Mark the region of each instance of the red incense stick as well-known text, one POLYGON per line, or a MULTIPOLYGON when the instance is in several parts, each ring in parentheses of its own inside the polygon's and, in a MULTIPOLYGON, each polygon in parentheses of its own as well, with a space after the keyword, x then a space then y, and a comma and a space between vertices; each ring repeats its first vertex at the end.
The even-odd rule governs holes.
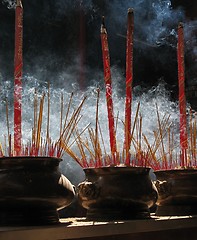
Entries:
POLYGON ((103 19, 101 27, 101 37, 102 49, 103 61, 104 73, 104 77, 106 89, 106 96, 108 115, 109 131, 110 139, 110 143, 111 151, 113 159, 113 163, 116 164, 116 161, 115 156, 117 151, 116 144, 116 137, 114 119, 113 107, 112 92, 111 78, 110 63, 109 51, 108 42, 107 33, 104 22, 104 16, 103 19))
POLYGON ((132 96, 132 91, 133 71, 133 37, 134 23, 134 19, 133 10, 129 8, 128 13, 127 33, 127 40, 126 47, 127 45, 126 52, 126 91, 125 110, 125 141, 126 155, 126 159, 125 164, 128 165, 130 164, 130 156, 129 152, 131 139, 131 116, 132 96))
POLYGON ((181 23, 179 23, 178 30, 178 39, 177 50, 178 70, 179 90, 179 99, 180 119, 180 135, 181 155, 181 166, 184 167, 186 163, 187 158, 186 157, 186 149, 188 148, 187 133, 187 128, 186 123, 187 125, 186 114, 186 107, 185 88, 185 75, 184 56, 184 41, 183 24, 181 23))
POLYGON ((14 68, 14 154, 16 155, 20 155, 21 153, 21 141, 22 137, 21 124, 22 115, 21 112, 22 92, 22 69, 23 65, 22 54, 23 34, 23 9, 22 5, 21 0, 17 0, 16 4, 15 17, 15 47, 14 68))

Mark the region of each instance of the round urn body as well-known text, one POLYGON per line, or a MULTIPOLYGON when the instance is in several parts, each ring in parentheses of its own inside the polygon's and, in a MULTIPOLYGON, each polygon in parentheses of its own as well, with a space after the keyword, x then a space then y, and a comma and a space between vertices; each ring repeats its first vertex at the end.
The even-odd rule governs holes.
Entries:
POLYGON ((74 198, 75 194, 74 188, 70 181, 59 171, 59 164, 62 159, 50 157, 5 157, 0 159, 0 225, 37 225, 54 224, 59 223, 58 210, 70 205, 74 198))
POLYGON ((175 169, 177 170, 172 170, 154 171, 157 179, 155 186, 156 185, 158 192, 157 208, 156 215, 168 215, 172 216, 173 215, 177 216, 184 215, 197 215, 197 189, 196 185, 197 179, 197 169, 175 169))
POLYGON ((136 167, 103 167, 101 168, 88 168, 84 170, 86 176, 86 180, 78 185, 78 196, 80 204, 87 210, 87 219, 94 220, 112 220, 123 219, 150 218, 150 209, 155 203, 157 199, 157 192, 150 178, 149 173, 150 168, 136 167))

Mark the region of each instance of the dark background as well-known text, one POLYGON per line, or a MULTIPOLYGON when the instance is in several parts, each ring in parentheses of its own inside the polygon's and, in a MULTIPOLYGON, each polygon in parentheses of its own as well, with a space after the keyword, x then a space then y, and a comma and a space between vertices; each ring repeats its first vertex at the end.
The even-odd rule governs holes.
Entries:
MULTIPOLYGON (((186 47, 185 54, 186 76, 186 86, 191 85, 196 83, 196 67, 197 63, 196 50, 196 35, 197 1, 194 0, 190 1, 179 0, 165 1, 156 0, 148 1, 121 1, 115 0, 69 1, 35 0, 31 1, 27 0, 23 0, 24 14, 24 46, 23 50, 24 58, 24 76, 31 75, 44 82, 49 80, 53 82, 56 86, 60 86, 63 78, 68 84, 72 83, 66 78, 70 78, 78 83, 80 88, 84 89, 88 86, 97 82, 102 82, 102 63, 100 33, 101 16, 105 15, 108 34, 111 63, 124 77, 125 71, 125 59, 126 29, 127 11, 128 7, 134 8, 135 25, 134 42, 134 78, 133 87, 138 85, 148 88, 155 85, 160 81, 166 82, 166 87, 173 93, 172 97, 176 99, 177 95, 177 70, 176 47, 177 39, 176 30, 179 21, 183 21, 185 25, 185 37, 186 47)), ((2 81, 13 79, 14 37, 14 9, 9 9, 9 1, 3 0, 0 4, 0 69, 2 81)))

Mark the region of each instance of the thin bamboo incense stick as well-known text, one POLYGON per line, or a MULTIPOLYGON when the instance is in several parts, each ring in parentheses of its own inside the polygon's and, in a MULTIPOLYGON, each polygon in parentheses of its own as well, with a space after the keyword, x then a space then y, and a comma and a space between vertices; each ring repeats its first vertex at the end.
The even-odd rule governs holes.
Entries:
POLYGON ((6 98, 6 118, 7 128, 8 142, 8 154, 10 157, 11 153, 11 148, 10 135, 9 120, 9 113, 8 109, 9 109, 8 105, 8 101, 6 98))
POLYGON ((38 153, 40 148, 41 138, 41 131, 42 123, 43 111, 44 99, 45 95, 44 93, 40 101, 40 107, 38 120, 37 129, 36 145, 36 150, 38 155, 38 153))
POLYGON ((65 129, 68 117, 70 110, 73 97, 74 93, 73 95, 73 91, 70 96, 69 102, 68 105, 65 119, 64 124, 63 130, 64 129, 65 129))
MULTIPOLYGON (((73 113, 68 123, 66 124, 67 121, 64 122, 64 126, 61 136, 60 136, 58 141, 63 140, 65 143, 65 141, 68 142, 70 138, 75 127, 80 120, 81 119, 80 114, 80 113, 82 109, 82 107, 87 97, 84 97, 78 107, 73 113)), ((67 107, 70 108, 70 106, 67 107)))
POLYGON ((102 48, 103 62, 104 72, 104 76, 106 91, 106 100, 107 104, 108 118, 109 132, 110 142, 111 152, 114 164, 116 164, 115 160, 116 162, 115 156, 117 151, 116 144, 116 137, 115 130, 114 117, 113 108, 112 91, 111 76, 110 63, 110 58, 109 53, 108 40, 107 33, 104 21, 104 17, 103 16, 101 27, 101 40, 102 48))
POLYGON ((74 140, 70 143, 68 147, 70 148, 75 142, 79 136, 80 138, 81 136, 86 130, 86 128, 87 130, 90 125, 90 123, 85 127, 84 127, 82 131, 79 133, 78 133, 76 138, 74 138, 74 140))
POLYGON ((50 135, 49 136, 50 128, 50 82, 48 82, 48 93, 47 94, 48 100, 47 115, 47 129, 46 142, 48 142, 50 135))
POLYGON ((62 127, 63 115, 63 111, 64 107, 63 102, 64 101, 63 98, 63 94, 61 93, 60 107, 60 137, 62 132, 62 127))
POLYGON ((17 0, 16 2, 15 17, 15 46, 14 67, 14 154, 16 155, 20 155, 21 151, 22 131, 21 123, 22 119, 22 109, 21 111, 22 106, 21 101, 22 103, 22 75, 23 61, 22 57, 23 43, 23 9, 21 0, 17 0))
POLYGON ((163 139, 163 133, 162 129, 161 124, 159 113, 158 107, 156 102, 156 109, 157 115, 158 125, 159 131, 161 142, 161 149, 163 162, 164 166, 166 169, 168 168, 167 163, 165 152, 164 144, 163 139))
POLYGON ((107 156, 107 153, 105 145, 103 136, 100 124, 99 123, 98 121, 99 131, 101 138, 102 143, 104 151, 104 155, 107 156))
POLYGON ((184 167, 186 162, 186 149, 188 148, 187 129, 187 125, 186 127, 187 122, 186 117, 186 107, 185 88, 185 74, 184 55, 184 33, 183 24, 181 23, 179 23, 178 28, 178 38, 177 51, 178 71, 179 94, 179 99, 180 119, 180 136, 181 156, 181 166, 184 167))
POLYGON ((34 124, 32 134, 32 148, 36 147, 35 146, 36 138, 37 122, 37 112, 38 102, 37 95, 37 91, 35 88, 34 99, 34 124))
POLYGON ((168 146, 169 160, 168 159, 169 165, 170 170, 172 167, 172 154, 171 139, 171 129, 169 126, 168 131, 168 146))
POLYGON ((147 145, 149 150, 150 150, 150 152, 152 159, 154 162, 153 163, 157 165, 159 165, 158 161, 152 149, 152 148, 149 143, 146 136, 143 134, 142 135, 147 145))
MULTIPOLYGON (((140 106, 140 101, 137 106, 137 108, 134 121, 132 130, 130 134, 130 138, 131 142, 134 134, 134 131, 136 127, 136 124, 138 117, 140 106)), ((130 158, 126 158, 125 163, 125 165, 130 165, 130 158)), ((129 144, 129 148, 130 150, 130 146, 129 144)))
MULTIPOLYGON (((64 107, 63 100, 63 95, 61 92, 60 103, 60 129, 59 133, 61 137, 62 132, 62 128, 63 114, 64 107)), ((61 155, 61 144, 58 142, 62 140, 60 137, 60 140, 56 142, 55 147, 59 148, 57 150, 57 155, 61 155)))

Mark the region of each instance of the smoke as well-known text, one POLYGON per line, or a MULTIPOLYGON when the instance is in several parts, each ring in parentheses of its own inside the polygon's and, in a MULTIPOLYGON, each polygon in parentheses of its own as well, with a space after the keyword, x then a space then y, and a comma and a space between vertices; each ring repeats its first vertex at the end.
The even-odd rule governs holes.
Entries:
MULTIPOLYGON (((34 87, 41 93, 47 91, 47 82, 51 82, 51 93, 52 109, 51 114, 52 138, 57 139, 59 132, 60 100, 60 93, 64 94, 66 102, 72 91, 75 95, 74 106, 76 107, 84 95, 88 96, 83 113, 83 122, 78 126, 81 130, 89 121, 94 128, 95 120, 96 88, 101 87, 100 109, 100 121, 105 141, 109 152, 109 139, 102 64, 100 33, 101 16, 105 15, 110 49, 114 105, 115 115, 124 121, 125 79, 126 25, 128 8, 134 8, 134 90, 132 110, 134 116, 138 102, 142 103, 140 110, 143 117, 143 130, 149 139, 157 121, 155 111, 156 101, 162 117, 166 112, 171 115, 175 131, 178 125, 178 116, 177 103, 171 100, 171 92, 166 91, 167 85, 161 83, 161 78, 172 87, 177 84, 177 61, 176 57, 177 27, 179 21, 184 21, 187 54, 192 57, 192 63, 187 63, 189 77, 196 74, 196 58, 197 44, 194 35, 196 22, 186 21, 185 14, 182 8, 172 8, 170 0, 130 0, 126 1, 116 0, 103 1, 87 0, 80 1, 62 0, 37 0, 31 1, 23 0, 24 12, 24 36, 23 103, 23 140, 28 141, 31 137, 31 129, 33 123, 32 106, 34 87), (80 50, 80 37, 84 38, 84 56, 80 50), (84 77, 83 82, 80 82, 81 64, 83 68, 84 77), (80 33, 80 24, 84 24, 84 32, 80 33), (145 91, 144 87, 150 86, 149 90, 145 91), (84 57, 83 65, 81 62, 84 57)), ((3 0, 4 6, 0 5, 0 19, 0 61, 1 101, 0 110, 5 114, 5 99, 9 99, 9 118, 10 126, 13 126, 13 79, 14 33, 14 11, 8 11, 15 7, 15 1, 3 0)), ((62 170, 74 178, 79 170, 75 162, 65 155, 62 170)), ((124 129, 120 120, 118 126, 117 138, 120 146, 123 144, 124 129)), ((6 116, 1 115, 1 139, 3 142, 6 132, 6 116)), ((43 135, 46 129, 46 124, 43 128, 43 135)), ((175 137, 178 142, 178 130, 175 137)))
MULTIPOLYGON (((172 128, 174 132, 174 140, 177 146, 179 141, 179 125, 178 104, 170 100, 170 93, 165 88, 165 84, 161 83, 145 93, 142 89, 134 89, 132 107, 132 122, 134 122, 134 116, 135 116, 138 103, 140 103, 140 114, 142 118, 142 131, 147 137, 151 145, 154 140, 153 132, 158 128, 158 124, 156 112, 156 103, 157 103, 161 119, 165 114, 170 115, 170 122, 172 122, 172 128)), ((37 79, 27 78, 23 88, 23 96, 22 119, 23 143, 25 144, 31 142, 34 113, 34 99, 35 85, 37 88, 38 98, 48 91, 48 83, 40 85, 37 79)), ((71 93, 75 90, 74 88, 69 91, 65 88, 55 88, 51 86, 50 93, 50 135, 53 141, 58 140, 60 135, 61 107, 60 98, 62 93, 64 99, 64 117, 67 108, 71 93)), ((96 86, 91 86, 85 92, 75 91, 71 107, 71 113, 79 104, 85 95, 88 97, 85 103, 81 113, 82 118, 78 125, 79 132, 82 132, 85 126, 89 124, 91 128, 95 129, 96 115, 96 107, 97 95, 96 86)), ((114 107, 114 115, 117 121, 117 142, 120 150, 123 148, 124 138, 124 126, 123 124, 125 115, 124 110, 125 97, 119 97, 118 88, 117 90, 118 85, 114 85, 113 93, 114 107)), ((101 88, 99 106, 99 121, 102 132, 105 148, 108 153, 110 152, 107 112, 105 94, 105 90, 101 88)), ((6 105, 5 101, 1 101, 1 113, 2 111, 0 122, 1 126, 0 141, 2 146, 6 146, 7 134, 6 105)), ((62 171, 71 175, 80 167, 76 167, 77 163, 65 154, 63 159, 65 160, 62 164, 62 171)), ((44 108, 42 124, 42 138, 46 140, 47 118, 47 111, 48 103, 46 98, 44 108)), ((10 98, 9 101, 9 120, 9 126, 11 135, 13 136, 13 105, 10 98)), ((13 91, 11 86, 8 82, 1 90, 1 94, 5 96, 13 91)), ((75 145, 73 149, 78 156, 81 156, 75 145)), ((88 135, 87 131, 81 136, 85 139, 88 135)), ((83 174, 79 176, 77 177, 82 177, 83 174)), ((120 80, 115 79, 117 82, 120 80)))
POLYGON ((2 0, 2 3, 7 5, 7 8, 10 9, 14 9, 16 5, 16 0, 2 0))
POLYGON ((196 73, 197 67, 197 42, 196 33, 197 21, 188 21, 190 22, 186 22, 184 26, 184 34, 186 41, 186 45, 185 43, 186 49, 187 61, 186 64, 186 74, 188 82, 188 85, 197 85, 197 77, 196 73))
MULTIPOLYGON (((138 0, 120 1, 116 0, 102 1, 85 0, 65 1, 61 0, 55 1, 36 0, 32 1, 23 0, 24 12, 24 75, 32 75, 43 81, 54 79, 62 79, 61 74, 65 76, 71 72, 76 82, 79 82, 80 69, 83 67, 85 79, 80 85, 84 88, 91 86, 95 79, 95 73, 102 71, 102 62, 100 36, 100 32, 101 16, 104 15, 106 19, 106 25, 109 37, 109 42, 111 61, 112 66, 118 66, 123 74, 125 74, 125 62, 126 30, 127 12, 128 8, 134 8, 134 85, 142 84, 140 85, 152 86, 158 83, 159 79, 162 78, 171 86, 177 85, 177 61, 176 56, 177 30, 178 22, 183 21, 185 26, 186 49, 187 73, 187 78, 191 80, 196 69, 196 60, 195 21, 190 21, 186 20, 185 11, 180 7, 173 8, 170 0, 138 0), (83 41, 83 50, 80 49, 81 41, 83 41), (192 51, 192 63, 188 63, 191 58, 192 51)), ((3 17, 0 26, 0 38, 4 48, 1 54, 0 63, 0 67, 7 63, 6 68, 1 69, 2 76, 6 81, 10 78, 13 71, 14 21, 14 11, 6 11, 5 7, 1 6, 3 17)), ((2 3, 9 8, 14 8, 16 2, 12 0, 2 0, 2 3)))
POLYGON ((151 45, 163 44, 167 42, 167 37, 175 35, 174 28, 177 26, 178 22, 184 20, 184 15, 182 10, 178 9, 174 10, 171 6, 171 2, 168 0, 160 1, 162 0, 144 1, 146 0, 136 1, 138 0, 130 1, 120 1, 114 0, 109 2, 109 7, 108 5, 109 13, 106 17, 110 19, 109 26, 114 29, 114 33, 119 29, 120 32, 122 28, 125 32, 126 23, 125 25, 126 20, 127 8, 134 8, 134 22, 135 34, 136 38, 148 43, 151 45))

